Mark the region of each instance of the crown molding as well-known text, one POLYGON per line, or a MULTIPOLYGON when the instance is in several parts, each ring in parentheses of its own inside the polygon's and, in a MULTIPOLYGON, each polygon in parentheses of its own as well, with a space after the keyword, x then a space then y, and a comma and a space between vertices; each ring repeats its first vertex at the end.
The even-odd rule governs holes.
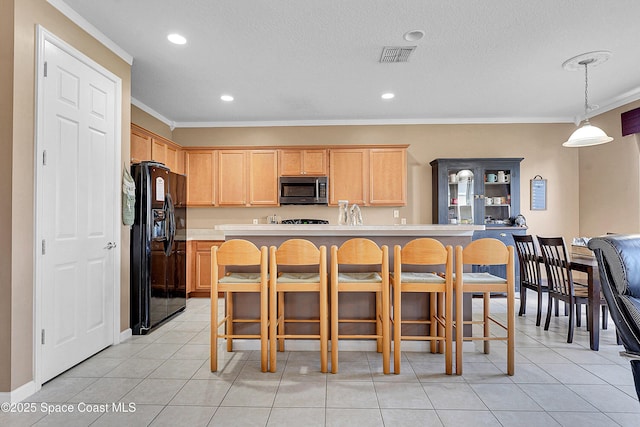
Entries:
POLYGON ((167 118, 153 109, 132 96, 131 99, 131 104, 137 107, 162 122, 169 126, 172 131, 176 127, 176 122, 173 121, 167 118))
POLYGON ((93 37, 118 56, 131 66, 133 63, 133 56, 131 55, 110 39, 103 33, 95 27, 62 0, 47 0, 48 3, 68 18, 74 23, 93 37))

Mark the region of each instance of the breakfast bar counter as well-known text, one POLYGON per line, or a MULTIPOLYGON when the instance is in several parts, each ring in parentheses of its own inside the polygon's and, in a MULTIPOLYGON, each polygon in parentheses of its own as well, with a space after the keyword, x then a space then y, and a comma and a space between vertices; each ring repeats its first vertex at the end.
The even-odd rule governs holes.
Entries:
MULTIPOLYGON (((484 230, 485 226, 464 224, 456 225, 422 224, 418 225, 374 225, 352 226, 317 224, 226 224, 214 226, 214 232, 223 234, 225 240, 240 238, 251 241, 257 246, 278 246, 287 239, 300 238, 309 240, 318 246, 326 245, 328 257, 331 245, 339 246, 345 241, 352 238, 361 237, 373 240, 380 246, 387 245, 389 249, 389 269, 393 272, 393 246, 404 245, 411 240, 424 237, 431 237, 445 245, 465 245, 471 242, 474 232, 484 230)), ((291 317, 302 318, 316 312, 318 304, 317 295, 304 293, 292 293, 287 295, 285 308, 291 317)), ((373 317, 375 312, 375 295, 354 293, 341 296, 341 305, 364 317, 373 317)), ((403 317, 424 318, 428 310, 428 296, 423 294, 414 294, 406 293, 403 298, 403 317)), ((250 316, 258 305, 258 295, 243 295, 241 300, 235 300, 235 310, 247 311, 235 314, 250 316)), ((314 333, 309 329, 318 325, 306 323, 293 323, 287 326, 292 328, 291 333, 314 333)), ((407 335, 425 334, 424 325, 408 325, 407 335)), ((466 294, 464 304, 465 318, 470 317, 471 307, 471 296, 466 294)), ((361 323, 353 328, 369 328, 371 324, 361 323)), ((247 334, 252 325, 237 325, 247 328, 247 334)), ((362 330, 355 331, 349 333, 368 333, 362 330)), ((371 343, 361 343, 361 345, 376 345, 371 343)))

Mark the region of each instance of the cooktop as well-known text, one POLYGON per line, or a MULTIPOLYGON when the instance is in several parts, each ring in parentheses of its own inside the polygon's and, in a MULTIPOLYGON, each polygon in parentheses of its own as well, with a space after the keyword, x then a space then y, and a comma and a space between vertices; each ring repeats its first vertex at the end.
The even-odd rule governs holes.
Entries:
POLYGON ((285 219, 281 221, 281 224, 329 224, 329 221, 325 220, 317 219, 285 219))

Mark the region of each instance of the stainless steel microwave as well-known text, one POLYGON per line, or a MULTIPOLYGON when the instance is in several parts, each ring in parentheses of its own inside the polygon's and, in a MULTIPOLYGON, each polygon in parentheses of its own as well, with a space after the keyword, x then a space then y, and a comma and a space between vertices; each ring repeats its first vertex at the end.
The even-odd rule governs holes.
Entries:
POLYGON ((324 205, 328 205, 328 181, 326 176, 320 176, 318 177, 280 177, 279 182, 279 200, 281 205, 303 205, 307 204, 324 205))

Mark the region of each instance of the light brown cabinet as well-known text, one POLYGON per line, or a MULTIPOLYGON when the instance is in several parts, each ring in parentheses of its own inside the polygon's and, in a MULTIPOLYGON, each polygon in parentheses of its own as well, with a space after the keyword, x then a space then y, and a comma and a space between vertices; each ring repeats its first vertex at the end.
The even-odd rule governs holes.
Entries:
POLYGON ((150 160, 152 157, 152 136, 144 132, 139 128, 132 124, 130 139, 130 163, 139 163, 143 161, 150 160))
POLYGON ((277 169, 277 150, 220 150, 218 164, 218 206, 278 206, 277 169))
POLYGON ((154 134, 132 123, 131 128, 131 132, 130 151, 131 149, 130 163, 137 163, 152 160, 164 164, 173 172, 183 174, 185 173, 184 158, 184 153, 181 147, 169 140, 154 134))
MULTIPOLYGON (((187 280, 188 286, 187 293, 188 297, 209 297, 211 286, 211 246, 221 246, 224 241, 197 240, 199 241, 189 241, 187 247, 187 280)), ((224 271, 219 271, 219 277, 224 276, 224 271)))
POLYGON ((187 181, 187 206, 213 206, 216 200, 215 193, 215 183, 217 160, 217 152, 213 150, 191 150, 186 153, 185 157, 187 181))
POLYGON ((356 203, 360 205, 366 205, 368 190, 368 149, 336 149, 329 151, 329 205, 337 205, 339 200, 348 200, 350 204, 356 203))
POLYGON ((400 148, 384 148, 380 149, 370 149, 369 154, 369 204, 377 206, 402 206, 406 205, 407 182, 406 149, 400 148))
POLYGON ((323 176, 327 175, 327 150, 323 149, 301 150, 303 149, 293 149, 291 150, 280 150, 279 155, 279 170, 281 176, 323 176))
POLYGON ((407 174, 406 161, 406 147, 393 148, 333 149, 329 151, 329 167, 330 173, 329 182, 330 192, 329 205, 337 205, 339 200, 348 200, 350 204, 356 203, 362 206, 406 206, 406 178, 407 174))
POLYGON ((221 150, 218 154, 218 178, 217 182, 218 192, 218 206, 243 206, 247 204, 247 163, 245 150, 221 150))
POLYGON ((254 150, 248 152, 249 161, 248 164, 249 204, 252 206, 278 206, 279 202, 278 193, 278 152, 275 150, 254 150))

